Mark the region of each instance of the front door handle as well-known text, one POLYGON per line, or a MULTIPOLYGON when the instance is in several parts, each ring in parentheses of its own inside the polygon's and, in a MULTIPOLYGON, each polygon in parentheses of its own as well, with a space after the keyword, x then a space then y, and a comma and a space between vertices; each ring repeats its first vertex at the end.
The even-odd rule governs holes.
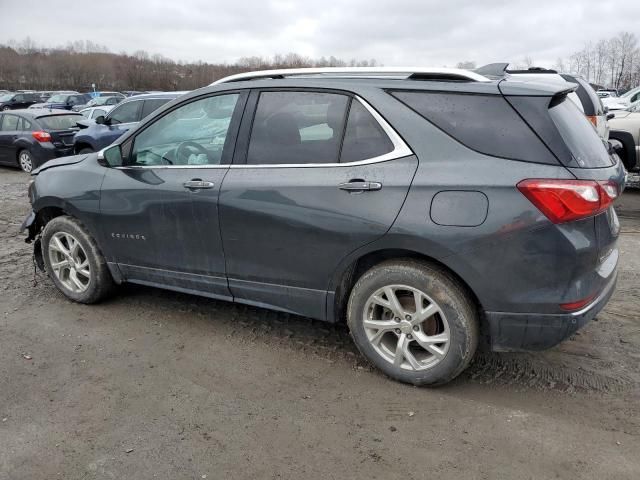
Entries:
POLYGON ((184 183, 183 186, 188 189, 193 190, 210 189, 214 187, 214 182, 204 181, 200 179, 193 179, 184 183))
POLYGON ((354 193, 357 192, 372 191, 376 191, 381 190, 382 186, 381 182, 375 182, 360 180, 354 180, 339 184, 339 189, 354 193))

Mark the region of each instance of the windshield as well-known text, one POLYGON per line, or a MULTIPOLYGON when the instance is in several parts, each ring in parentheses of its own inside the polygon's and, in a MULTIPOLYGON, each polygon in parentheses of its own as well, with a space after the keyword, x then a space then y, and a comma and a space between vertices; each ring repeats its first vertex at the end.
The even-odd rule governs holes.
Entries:
POLYGON ((43 126, 45 130, 64 130, 76 127, 76 122, 83 119, 83 115, 79 114, 67 114, 65 115, 56 115, 41 117, 37 119, 39 123, 43 126))
POLYGON ((3 102, 11 100, 14 96, 14 94, 3 94, 5 95, 0 95, 0 102, 3 102))
POLYGON ((637 101, 632 103, 631 103, 629 107, 625 110, 632 112, 640 112, 640 100, 637 101))
POLYGON ((640 92, 640 87, 639 87, 632 89, 625 93, 620 96, 620 98, 628 98, 635 94, 636 93, 640 92))
POLYGON ((58 95, 54 95, 49 98, 49 103, 66 103, 66 102, 68 95, 60 94, 56 94, 58 95))

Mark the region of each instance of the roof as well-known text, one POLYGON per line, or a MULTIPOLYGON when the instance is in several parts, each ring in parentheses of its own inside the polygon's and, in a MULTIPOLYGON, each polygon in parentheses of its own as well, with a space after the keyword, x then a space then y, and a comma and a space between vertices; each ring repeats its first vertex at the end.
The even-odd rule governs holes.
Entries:
POLYGON ((21 109, 11 110, 3 113, 13 114, 13 113, 34 118, 38 118, 48 116, 65 115, 63 114, 72 115, 81 115, 80 113, 72 111, 59 109, 37 108, 33 109, 21 109))

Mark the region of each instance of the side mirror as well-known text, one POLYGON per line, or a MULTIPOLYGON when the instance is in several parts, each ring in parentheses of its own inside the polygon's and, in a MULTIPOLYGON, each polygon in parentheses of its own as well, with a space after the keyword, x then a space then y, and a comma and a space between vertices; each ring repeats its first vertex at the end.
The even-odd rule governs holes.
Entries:
POLYGON ((95 123, 98 124, 105 124, 105 116, 103 115, 101 115, 95 118, 95 123))
POLYGON ((116 167, 122 166, 123 162, 121 149, 120 145, 114 145, 100 151, 98 154, 98 161, 100 165, 111 168, 116 167))

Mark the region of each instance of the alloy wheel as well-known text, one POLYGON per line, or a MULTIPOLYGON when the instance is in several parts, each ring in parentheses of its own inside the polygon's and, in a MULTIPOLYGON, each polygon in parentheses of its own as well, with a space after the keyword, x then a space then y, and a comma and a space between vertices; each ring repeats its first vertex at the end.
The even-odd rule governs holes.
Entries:
POLYGON ((21 151, 19 155, 19 163, 21 168, 24 172, 29 173, 33 170, 33 163, 31 157, 29 153, 25 151, 21 151))
POLYGON ((439 305, 425 293, 415 288, 402 285, 388 285, 378 290, 371 295, 365 304, 363 315, 363 324, 368 340, 375 351, 388 362, 399 368, 412 371, 426 370, 438 364, 447 354, 450 343, 450 329, 445 315, 439 305))
POLYGON ((83 292, 88 288, 91 278, 91 271, 88 259, 86 253, 76 238, 68 233, 64 232, 57 232, 51 238, 49 242, 48 251, 51 268, 56 277, 63 286, 72 292, 79 293, 83 292))

